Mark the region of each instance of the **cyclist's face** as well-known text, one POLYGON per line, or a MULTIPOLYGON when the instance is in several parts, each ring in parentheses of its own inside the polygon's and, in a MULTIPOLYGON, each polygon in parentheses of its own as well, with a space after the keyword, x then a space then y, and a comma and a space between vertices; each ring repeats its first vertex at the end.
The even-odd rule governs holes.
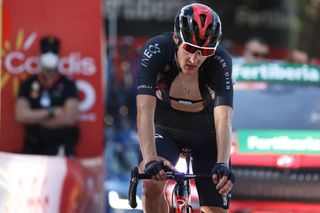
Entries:
POLYGON ((194 73, 198 71, 200 66, 204 62, 207 57, 202 56, 200 52, 201 51, 198 51, 193 54, 188 52, 182 48, 182 45, 179 45, 177 53, 178 60, 178 64, 179 64, 181 68, 184 73, 194 73))

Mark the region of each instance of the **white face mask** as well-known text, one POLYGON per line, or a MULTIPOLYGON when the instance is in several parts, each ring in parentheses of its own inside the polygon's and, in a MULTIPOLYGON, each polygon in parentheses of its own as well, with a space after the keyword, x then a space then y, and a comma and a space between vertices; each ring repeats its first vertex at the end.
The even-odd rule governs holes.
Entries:
POLYGON ((48 69, 56 69, 58 65, 59 59, 58 55, 51 52, 46 52, 48 53, 41 54, 40 57, 40 64, 43 68, 48 69))

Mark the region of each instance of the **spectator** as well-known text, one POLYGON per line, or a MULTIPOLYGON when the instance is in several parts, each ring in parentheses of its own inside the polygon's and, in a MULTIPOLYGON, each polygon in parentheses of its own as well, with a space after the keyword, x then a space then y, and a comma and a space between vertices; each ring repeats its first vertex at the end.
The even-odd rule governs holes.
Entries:
POLYGON ((253 37, 246 41, 243 54, 245 64, 246 63, 259 63, 267 61, 267 60, 269 57, 269 45, 263 38, 257 37, 253 37))
POLYGON ((308 53, 300 49, 292 49, 289 54, 288 62, 290 63, 299 64, 309 64, 309 57, 308 53))
POLYGON ((40 44, 40 60, 41 72, 37 75, 33 75, 21 83, 16 105, 16 120, 25 126, 26 133, 23 153, 28 154, 57 155, 63 153, 67 156, 71 156, 75 155, 75 146, 78 140, 79 130, 77 126, 78 104, 78 96, 75 83, 57 71, 59 59, 60 41, 57 37, 48 36, 41 39, 40 44))

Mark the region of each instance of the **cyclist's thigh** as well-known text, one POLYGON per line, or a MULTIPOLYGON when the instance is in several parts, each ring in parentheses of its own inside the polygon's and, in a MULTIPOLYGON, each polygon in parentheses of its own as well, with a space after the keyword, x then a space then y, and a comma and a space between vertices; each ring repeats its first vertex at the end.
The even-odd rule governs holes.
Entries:
MULTIPOLYGON (((166 160, 170 161, 173 165, 177 162, 178 159, 180 154, 180 150, 175 143, 170 133, 167 131, 161 128, 156 128, 155 135, 155 142, 157 154, 161 160, 166 160)), ((161 194, 163 193, 163 189, 167 181, 145 180, 143 181, 144 193, 147 195, 161 194), (149 191, 145 190, 149 189, 149 191)), ((143 164, 140 164, 140 170, 143 171, 143 164)), ((142 156, 140 152, 140 163, 142 160, 142 156)))
POLYGON ((210 213, 226 213, 229 211, 227 210, 222 208, 216 207, 202 206, 200 207, 201 211, 201 212, 210 213))
MULTIPOLYGON (((199 197, 200 206, 207 206, 218 207, 222 208, 223 206, 223 202, 221 194, 219 194, 214 183, 213 183, 212 179, 196 179, 196 185, 199 197)), ((211 170, 216 162, 217 157, 215 151, 212 150, 215 148, 210 148, 210 145, 206 146, 202 146, 201 149, 196 148, 196 151, 193 151, 193 169, 194 173, 199 173, 206 174, 210 173, 211 170)), ((229 200, 228 203, 229 205, 229 200)))
MULTIPOLYGON (((176 143, 171 134, 169 131, 163 128, 157 127, 155 131, 155 142, 157 155, 163 159, 170 161, 174 166, 178 160, 181 151, 176 144, 176 143)), ((139 162, 143 161, 142 160, 142 156, 140 152, 139 162)))

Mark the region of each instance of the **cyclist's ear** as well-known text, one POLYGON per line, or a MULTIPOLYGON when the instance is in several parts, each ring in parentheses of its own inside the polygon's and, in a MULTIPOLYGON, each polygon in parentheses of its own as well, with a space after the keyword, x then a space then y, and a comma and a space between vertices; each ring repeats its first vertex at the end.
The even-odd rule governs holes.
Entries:
POLYGON ((181 44, 181 39, 175 32, 173 35, 173 39, 175 43, 177 46, 181 44))

